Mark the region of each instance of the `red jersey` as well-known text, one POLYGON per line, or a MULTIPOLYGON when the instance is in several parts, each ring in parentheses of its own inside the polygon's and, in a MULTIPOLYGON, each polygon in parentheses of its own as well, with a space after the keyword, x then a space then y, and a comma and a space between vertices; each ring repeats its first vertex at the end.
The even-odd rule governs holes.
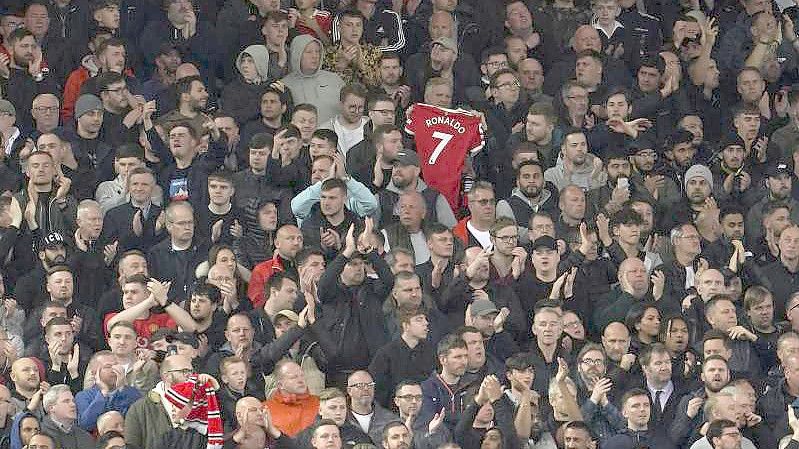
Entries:
POLYGON ((408 117, 405 129, 407 133, 413 135, 417 152, 419 156, 422 174, 426 183, 440 192, 448 201, 455 212, 460 208, 461 175, 467 154, 476 152, 484 147, 484 137, 480 116, 461 109, 455 110, 417 103, 408 117))
MULTIPOLYGON (((166 313, 152 314, 147 318, 134 320, 132 324, 137 334, 137 347, 147 347, 152 334, 162 328, 177 329, 177 323, 166 313)), ((109 312, 105 317, 103 327, 106 338, 109 334, 108 321, 119 312, 109 312)))
MULTIPOLYGON (((327 36, 330 36, 333 22, 333 18, 330 12, 322 10, 314 9, 312 16, 319 26, 320 30, 327 36)), ((315 31, 309 27, 304 25, 298 21, 295 27, 296 31, 301 34, 308 34, 317 38, 321 36, 317 36, 315 31)))

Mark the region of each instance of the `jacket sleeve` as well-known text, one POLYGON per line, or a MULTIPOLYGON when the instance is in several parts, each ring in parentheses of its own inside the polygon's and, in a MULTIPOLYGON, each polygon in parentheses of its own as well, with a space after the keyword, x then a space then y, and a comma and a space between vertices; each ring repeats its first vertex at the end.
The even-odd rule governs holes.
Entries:
POLYGON ((351 177, 347 182, 348 196, 347 207, 361 218, 369 216, 377 215, 379 208, 377 199, 373 193, 362 183, 351 177))
POLYGON ((322 304, 335 302, 342 293, 338 286, 338 279, 349 259, 346 258, 343 254, 339 254, 324 271, 318 283, 318 291, 319 299, 322 304))
POLYGON ((669 430, 669 437, 676 446, 681 447, 685 444, 693 429, 693 421, 687 414, 688 403, 692 396, 685 396, 680 401, 677 408, 674 419, 669 430))
POLYGON ((251 361, 258 371, 267 372, 272 371, 274 364, 282 358, 296 341, 298 341, 303 335, 306 330, 297 326, 293 326, 280 337, 264 345, 251 357, 251 361))
POLYGON ((291 208, 293 213, 297 219, 298 226, 301 226, 303 220, 308 217, 312 209, 312 207, 320 201, 321 191, 321 182, 317 182, 297 194, 291 201, 291 208))
POLYGON ((464 411, 454 430, 454 438, 456 443, 460 445, 462 449, 479 449, 481 446, 480 436, 473 430, 473 424, 480 407, 477 403, 472 402, 464 411))
POLYGON ((96 422, 98 417, 105 411, 108 398, 102 395, 99 390, 94 387, 84 391, 76 396, 75 400, 78 411, 78 425, 83 429, 90 432, 96 428, 96 422))
POLYGON ((394 275, 389 265, 376 251, 373 251, 367 255, 367 261, 371 263, 378 277, 378 282, 374 283, 374 299, 382 302, 392 290, 394 285, 394 275))
POLYGON ((141 448, 145 448, 145 431, 143 417, 145 401, 150 399, 146 398, 133 405, 125 416, 125 443, 133 447, 141 448))
POLYGON ((514 424, 514 416, 513 407, 508 396, 503 394, 500 399, 492 403, 495 413, 495 419, 497 426, 501 430, 503 437, 503 449, 519 449, 519 439, 517 436, 514 424))
POLYGON ((441 224, 451 229, 457 225, 457 220, 454 214, 450 205, 446 199, 443 195, 439 194, 436 200, 436 205, 437 221, 441 224))

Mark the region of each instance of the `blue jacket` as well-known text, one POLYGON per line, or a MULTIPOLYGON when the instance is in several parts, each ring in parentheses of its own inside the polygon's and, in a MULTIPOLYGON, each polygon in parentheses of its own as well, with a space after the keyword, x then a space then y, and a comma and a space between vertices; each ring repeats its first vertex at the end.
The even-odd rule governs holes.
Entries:
POLYGON ((96 428, 96 423, 99 416, 108 411, 118 411, 124 416, 131 405, 142 396, 139 390, 133 387, 127 386, 110 394, 109 396, 103 396, 100 391, 99 387, 96 385, 89 389, 79 392, 75 397, 78 413, 78 426, 92 433, 96 428))

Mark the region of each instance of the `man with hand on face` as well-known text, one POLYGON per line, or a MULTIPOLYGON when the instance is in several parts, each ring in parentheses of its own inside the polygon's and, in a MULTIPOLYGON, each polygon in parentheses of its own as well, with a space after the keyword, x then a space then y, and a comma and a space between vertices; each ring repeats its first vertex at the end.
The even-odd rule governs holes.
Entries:
POLYGON ((139 390, 131 386, 126 385, 124 370, 112 352, 100 351, 93 356, 89 363, 95 373, 94 386, 86 390, 81 391, 75 396, 75 400, 78 412, 78 425, 85 430, 91 432, 96 431, 98 418, 102 413, 113 410, 118 411, 124 415, 132 404, 142 396, 139 390))
POLYGON ((67 253, 66 244, 63 235, 58 232, 53 232, 42 237, 37 246, 37 255, 39 262, 33 269, 18 279, 14 291, 20 307, 29 317, 33 310, 40 306, 47 297, 46 286, 47 271, 54 266, 66 264, 67 253))

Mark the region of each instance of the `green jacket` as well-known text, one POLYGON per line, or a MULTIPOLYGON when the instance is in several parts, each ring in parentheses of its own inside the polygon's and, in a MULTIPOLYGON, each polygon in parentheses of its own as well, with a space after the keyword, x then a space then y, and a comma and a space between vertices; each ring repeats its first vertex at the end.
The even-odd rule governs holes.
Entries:
POLYGON ((128 445, 142 449, 163 449, 156 446, 156 442, 166 433, 172 429, 172 424, 170 419, 161 402, 159 394, 153 390, 143 397, 131 405, 125 417, 125 440, 128 445))

